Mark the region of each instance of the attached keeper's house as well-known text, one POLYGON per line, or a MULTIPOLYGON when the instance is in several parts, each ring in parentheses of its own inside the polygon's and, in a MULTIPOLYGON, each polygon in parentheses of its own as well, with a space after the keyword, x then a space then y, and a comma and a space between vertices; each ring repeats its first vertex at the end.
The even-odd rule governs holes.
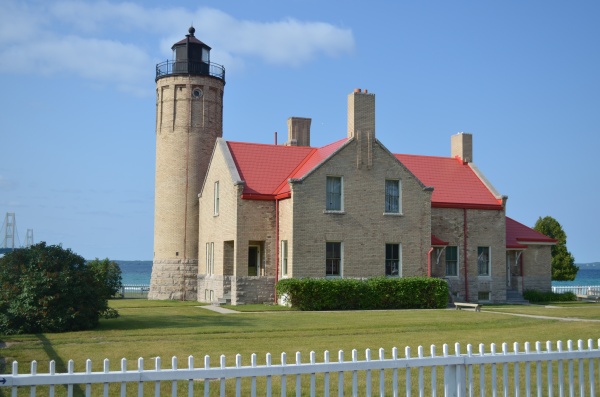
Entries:
POLYGON ((288 120, 288 140, 285 145, 273 145, 233 142, 217 138, 199 198, 199 267, 197 297, 202 302, 225 300, 235 304, 274 302, 276 280, 289 277, 340 277, 359 278, 381 276, 396 277, 425 276, 447 278, 454 299, 477 302, 502 302, 519 298, 524 289, 551 290, 551 263, 550 248, 555 241, 505 216, 506 196, 500 195, 473 162, 472 134, 461 133, 451 136, 450 157, 393 154, 376 138, 375 119, 375 95, 358 89, 348 96, 348 137, 319 148, 310 147, 310 119, 293 117, 288 120))

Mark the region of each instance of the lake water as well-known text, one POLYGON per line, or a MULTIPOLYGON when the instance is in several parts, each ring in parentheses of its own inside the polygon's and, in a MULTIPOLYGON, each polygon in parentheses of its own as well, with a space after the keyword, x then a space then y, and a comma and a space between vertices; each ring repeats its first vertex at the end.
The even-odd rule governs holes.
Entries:
MULTIPOLYGON (((123 284, 136 284, 149 285, 151 276, 152 266, 152 261, 121 261, 117 260, 122 272, 122 276, 123 284)), ((575 280, 563 282, 553 281, 552 286, 565 286, 582 285, 586 286, 591 285, 593 286, 600 285, 600 268, 585 268, 581 267, 575 280)))

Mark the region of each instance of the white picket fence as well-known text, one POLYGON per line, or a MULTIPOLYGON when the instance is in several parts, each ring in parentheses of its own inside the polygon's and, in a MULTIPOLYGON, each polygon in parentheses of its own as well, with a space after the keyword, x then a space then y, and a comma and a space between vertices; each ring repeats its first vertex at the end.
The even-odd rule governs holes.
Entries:
POLYGON ((37 373, 37 362, 32 361, 30 374, 18 374, 18 363, 12 362, 12 375, 0 375, 0 395, 4 386, 12 389, 12 396, 16 396, 20 388, 29 388, 29 396, 36 396, 37 391, 50 396, 57 394, 72 396, 74 386, 87 396, 169 395, 240 396, 272 395, 321 396, 350 394, 354 396, 413 396, 540 396, 596 396, 600 375, 600 339, 596 344, 590 339, 585 346, 581 339, 575 347, 572 341, 568 341, 565 348, 560 340, 553 350, 551 342, 530 344, 525 342, 522 351, 518 343, 514 343, 511 352, 505 342, 498 352, 494 343, 486 353, 483 343, 479 345, 479 351, 475 353, 469 344, 464 354, 456 343, 453 355, 445 343, 440 356, 432 344, 429 356, 425 356, 422 346, 418 348, 416 357, 412 356, 411 350, 408 346, 402 359, 395 347, 387 359, 383 349, 379 350, 378 358, 373 358, 370 350, 366 350, 364 360, 359 360, 355 349, 347 362, 343 351, 339 351, 337 362, 331 362, 329 352, 325 351, 323 362, 317 362, 315 352, 310 353, 309 362, 303 362, 300 353, 296 353, 295 363, 288 363, 286 353, 281 353, 281 364, 273 364, 271 355, 267 353, 265 365, 258 365, 255 353, 251 357, 250 365, 243 366, 241 354, 236 355, 234 366, 226 366, 226 356, 220 356, 219 365, 212 367, 209 355, 204 357, 204 367, 195 368, 194 357, 188 357, 186 368, 179 368, 177 358, 173 356, 170 369, 162 369, 160 357, 154 359, 154 369, 146 369, 143 358, 137 360, 137 369, 127 370, 127 360, 121 359, 119 370, 110 370, 109 360, 104 360, 102 372, 92 372, 92 360, 86 360, 85 372, 74 372, 74 361, 68 361, 67 373, 55 373, 55 362, 50 362, 48 373, 37 373))
POLYGON ((596 285, 592 286, 552 286, 552 292, 559 293, 572 292, 577 295, 600 295, 600 286, 596 285))

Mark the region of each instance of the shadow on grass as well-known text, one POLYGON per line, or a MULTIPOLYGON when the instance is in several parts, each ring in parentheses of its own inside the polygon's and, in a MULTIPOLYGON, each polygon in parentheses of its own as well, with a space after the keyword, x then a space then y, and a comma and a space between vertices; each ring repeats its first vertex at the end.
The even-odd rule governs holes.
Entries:
MULTIPOLYGON (((49 361, 55 361, 55 373, 67 373, 68 370, 67 365, 62 358, 54 349, 51 342, 46 338, 44 334, 36 334, 36 336, 40 341, 42 345, 44 352, 47 354, 49 361)), ((85 394, 80 384, 73 384, 73 396, 84 396, 85 394)), ((65 392, 67 391, 67 385, 57 386, 58 388, 64 388, 65 392)))

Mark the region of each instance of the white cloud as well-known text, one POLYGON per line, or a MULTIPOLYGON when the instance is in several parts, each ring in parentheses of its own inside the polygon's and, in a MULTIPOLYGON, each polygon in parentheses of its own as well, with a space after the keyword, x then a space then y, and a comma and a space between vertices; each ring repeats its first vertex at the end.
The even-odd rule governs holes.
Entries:
POLYGON ((108 83, 128 92, 147 91, 147 82, 153 78, 153 63, 171 57, 170 46, 182 37, 191 21, 197 26, 197 36, 215 49, 212 59, 227 66, 228 72, 242 69, 246 59, 259 59, 276 65, 296 67, 322 56, 335 57, 350 53, 354 50, 354 40, 351 31, 323 22, 305 22, 290 18, 268 23, 236 19, 222 11, 210 8, 199 8, 193 11, 178 7, 164 8, 148 8, 132 3, 64 1, 24 3, 9 0, 0 5, 0 73, 17 73, 74 74, 93 82, 108 83))

